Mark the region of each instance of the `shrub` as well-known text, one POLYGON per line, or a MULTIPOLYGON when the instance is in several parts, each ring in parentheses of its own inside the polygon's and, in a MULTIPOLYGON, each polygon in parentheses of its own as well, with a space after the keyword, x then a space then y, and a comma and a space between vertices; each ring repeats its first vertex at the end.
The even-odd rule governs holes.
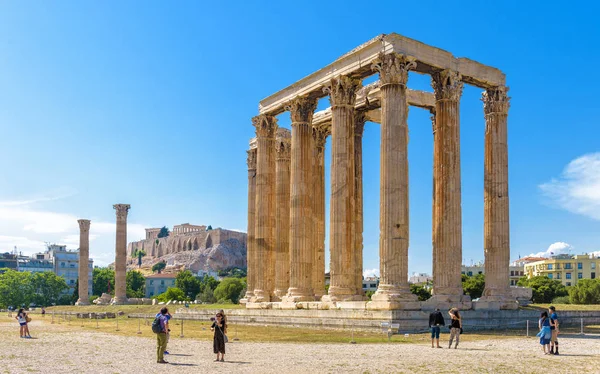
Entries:
POLYGON ((236 304, 239 302, 241 292, 246 286, 240 279, 236 278, 226 278, 218 285, 214 291, 214 297, 218 300, 230 300, 236 304))
POLYGON ((168 302, 169 300, 184 301, 189 301, 182 290, 176 287, 169 287, 166 292, 157 296, 156 299, 160 302, 168 302))
POLYGON ((570 303, 569 296, 558 296, 560 297, 556 297, 552 300, 552 304, 568 304, 570 303))

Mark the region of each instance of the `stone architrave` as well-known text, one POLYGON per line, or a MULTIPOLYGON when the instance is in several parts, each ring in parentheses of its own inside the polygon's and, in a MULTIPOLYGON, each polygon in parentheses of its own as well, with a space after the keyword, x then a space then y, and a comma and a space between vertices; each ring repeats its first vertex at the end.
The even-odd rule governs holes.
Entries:
POLYGON ((314 301, 312 265, 313 267, 314 248, 313 229, 314 225, 312 188, 313 176, 312 163, 314 143, 312 139, 312 119, 317 103, 317 98, 310 96, 301 96, 292 100, 286 107, 290 111, 292 126, 291 155, 290 228, 290 276, 289 289, 284 301, 289 302, 314 301))
POLYGON ((315 164, 313 178, 314 176, 313 184, 314 188, 313 197, 313 202, 314 216, 316 221, 314 237, 315 238, 313 268, 313 289, 315 296, 318 300, 325 294, 325 168, 324 159, 326 140, 328 135, 330 135, 330 126, 321 126, 319 127, 313 127, 313 135, 315 144, 314 153, 315 151, 314 160, 315 164))
POLYGON ((275 250, 276 254, 275 267, 275 300, 280 300, 288 293, 290 274, 289 239, 290 229, 290 169, 291 135, 289 130, 281 128, 277 130, 276 143, 276 197, 275 250))
POLYGON ((516 309, 518 305, 511 293, 509 285, 510 242, 509 231, 508 161, 507 136, 507 118, 509 106, 508 88, 503 86, 488 89, 483 92, 484 111, 486 124, 485 131, 484 190, 484 220, 485 288, 482 296, 476 304, 475 308, 486 307, 496 309, 516 309))
POLYGON ((463 295, 461 279, 462 247, 461 190, 460 155, 460 125, 459 104, 463 89, 462 75, 450 69, 432 73, 432 85, 436 99, 435 118, 434 171, 435 195, 434 199, 433 230, 433 257, 435 258, 434 273, 433 297, 427 301, 428 305, 437 306, 450 304, 465 309, 471 307, 470 298, 463 295))
POLYGON ((126 272, 127 228, 127 217, 130 206, 129 204, 116 204, 112 206, 116 211, 116 245, 115 268, 115 295, 113 303, 116 304, 123 304, 127 302, 126 289, 126 272))
POLYGON ((364 227, 363 222, 363 182, 362 153, 362 147, 364 127, 366 120, 366 116, 364 111, 356 111, 354 118, 354 126, 355 168, 355 192, 356 198, 355 211, 355 224, 354 228, 355 240, 354 248, 355 272, 355 286, 357 295, 364 296, 363 283, 363 231, 364 227))
POLYGON ((256 163, 257 149, 253 148, 247 151, 248 181, 248 211, 247 256, 247 291, 244 297, 244 302, 250 302, 254 294, 256 271, 256 264, 255 223, 256 193, 256 163))
POLYGON ((275 270, 274 236, 275 224, 275 135, 277 128, 277 122, 275 117, 266 115, 260 115, 253 118, 253 123, 256 129, 257 143, 256 195, 255 226, 256 263, 255 284, 253 302, 269 302, 273 294, 275 270))
POLYGON ((408 175, 408 104, 406 96, 406 86, 409 70, 414 69, 416 64, 413 58, 399 54, 393 53, 385 55, 381 54, 372 67, 379 71, 381 83, 381 140, 380 223, 380 283, 368 306, 371 309, 419 309, 420 305, 415 295, 410 292, 408 281, 409 214, 408 175))
POLYGON ((80 219, 78 222, 80 230, 79 253, 78 285, 79 295, 76 305, 89 305, 89 297, 88 293, 89 289, 88 285, 89 279, 89 240, 90 220, 84 219, 80 219))
POLYGON ((354 126, 354 108, 357 92, 361 85, 360 80, 346 75, 331 79, 329 86, 325 89, 329 91, 332 114, 331 186, 330 215, 330 271, 331 277, 328 295, 323 296, 322 300, 326 302, 349 301, 361 300, 362 296, 356 294, 355 261, 355 240, 354 229, 356 208, 354 150, 355 141, 354 126))

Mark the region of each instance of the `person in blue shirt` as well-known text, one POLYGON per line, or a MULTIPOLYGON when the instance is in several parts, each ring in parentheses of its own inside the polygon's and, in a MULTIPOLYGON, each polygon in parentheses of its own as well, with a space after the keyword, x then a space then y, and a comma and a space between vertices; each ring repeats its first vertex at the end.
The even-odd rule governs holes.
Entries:
POLYGON ((550 354, 559 355, 559 350, 557 337, 559 333, 559 323, 555 307, 553 306, 549 306, 551 336, 550 349, 550 354))
POLYGON ((545 355, 546 354, 550 354, 549 350, 550 338, 551 340, 550 320, 546 311, 542 312, 538 323, 540 331, 537 335, 540 339, 540 344, 545 355), (546 347, 549 347, 547 352, 546 347))

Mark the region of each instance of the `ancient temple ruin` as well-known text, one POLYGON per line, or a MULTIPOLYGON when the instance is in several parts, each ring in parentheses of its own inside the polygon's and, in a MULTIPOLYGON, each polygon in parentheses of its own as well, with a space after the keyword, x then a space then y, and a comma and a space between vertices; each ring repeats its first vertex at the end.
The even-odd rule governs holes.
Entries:
POLYGON ((300 308, 337 308, 385 310, 401 309, 413 310, 455 306, 464 309, 515 309, 517 304, 510 292, 508 274, 510 249, 509 230, 507 135, 507 116, 509 105, 505 76, 501 71, 466 58, 456 58, 451 53, 396 34, 380 35, 337 59, 332 63, 261 101, 258 115, 251 120, 257 131, 248 152, 248 291, 244 299, 247 308, 295 309, 300 308), (484 239, 486 285, 483 297, 476 303, 463 294, 461 281, 462 239, 461 213, 460 130, 459 106, 464 83, 481 88, 483 105, 482 126, 485 126, 484 239), (434 145, 432 246, 433 256, 433 298, 420 303, 409 290, 408 277, 409 218, 408 171, 408 106, 422 107, 431 112, 434 145), (362 133, 367 120, 381 125, 380 175, 380 285, 368 303, 362 291, 362 255, 363 207, 362 184, 362 133), (324 286, 325 254, 325 204, 324 149, 327 136, 331 136, 330 261, 331 282, 327 295, 324 286), (430 75, 433 93, 409 90, 408 71, 430 75), (278 128, 276 116, 285 111, 290 112, 292 131, 278 128), (331 108, 315 113, 318 99, 329 95, 331 108), (375 74, 379 75, 379 81, 362 87, 362 79, 375 74))

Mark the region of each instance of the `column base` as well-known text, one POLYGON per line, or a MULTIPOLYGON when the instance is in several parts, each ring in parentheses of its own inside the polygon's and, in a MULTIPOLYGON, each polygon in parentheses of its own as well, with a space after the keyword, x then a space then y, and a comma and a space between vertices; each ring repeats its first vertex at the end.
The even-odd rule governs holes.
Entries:
POLYGON ((334 287, 330 287, 328 295, 323 295, 321 299, 324 302, 330 303, 334 302, 349 301, 363 301, 366 299, 364 295, 360 295, 356 294, 356 290, 352 288, 334 287))
POLYGON ((281 288, 275 290, 273 295, 272 296, 272 301, 280 301, 286 296, 287 296, 288 291, 287 287, 286 289, 281 289, 281 288))
POLYGON ((395 309, 408 310, 421 310, 421 302, 419 302, 417 296, 411 293, 408 287, 402 287, 390 285, 380 284, 377 291, 372 295, 371 300, 367 305, 367 309, 372 310, 391 310, 395 309))
POLYGON ((128 302, 128 298, 123 296, 118 296, 120 297, 114 297, 111 301, 111 305, 126 305, 128 302))
POLYGON ((434 295, 429 299, 425 301, 421 302, 421 306, 422 310, 434 310, 438 308, 441 310, 453 308, 457 308, 460 310, 468 310, 472 309, 472 304, 470 296, 466 295, 454 294, 447 295, 440 294, 434 295))
POLYGON ((89 300, 82 300, 80 297, 80 300, 79 298, 75 304, 77 306, 86 306, 90 305, 89 300))
POLYGON ((253 294, 255 295, 251 298, 251 303, 257 303, 270 302, 270 296, 268 292, 261 290, 255 290, 253 294))
POLYGON ((476 301, 473 301, 473 310, 515 310, 519 308, 519 304, 517 300, 510 297, 502 296, 483 296, 476 301))
POLYGON ((293 303, 309 301, 315 301, 314 293, 312 289, 306 288, 291 287, 287 290, 287 294, 281 298, 281 301, 285 303, 293 303))

